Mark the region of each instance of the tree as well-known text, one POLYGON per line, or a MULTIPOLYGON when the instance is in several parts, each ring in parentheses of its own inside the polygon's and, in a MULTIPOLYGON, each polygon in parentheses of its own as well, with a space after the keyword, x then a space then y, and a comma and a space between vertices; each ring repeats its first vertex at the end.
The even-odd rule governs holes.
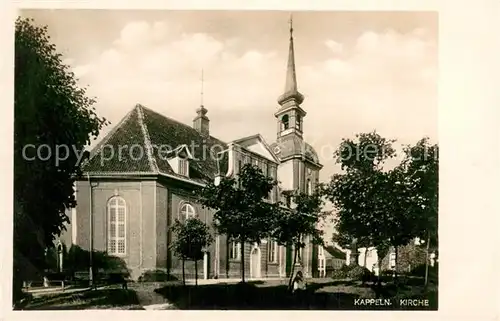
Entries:
POLYGON ((242 282, 245 283, 244 256, 245 243, 255 243, 260 244, 262 239, 264 239, 270 235, 273 218, 277 205, 267 201, 271 191, 276 184, 271 178, 264 176, 261 170, 256 166, 246 163, 236 177, 226 177, 222 178, 219 184, 209 183, 198 193, 199 201, 204 206, 215 210, 214 219, 214 225, 218 233, 227 235, 228 239, 233 240, 238 240, 240 244, 241 256, 241 272, 242 282))
POLYGON ((397 252, 397 247, 406 244, 413 236, 413 231, 411 205, 411 193, 407 187, 404 172, 398 167, 391 170, 385 170, 384 165, 387 160, 396 156, 392 143, 396 141, 385 139, 375 132, 356 135, 357 141, 344 139, 335 154, 336 160, 341 166, 344 173, 334 174, 325 193, 337 209, 336 229, 342 239, 360 243, 367 247, 371 245, 384 252, 387 244, 391 244, 397 252))
MULTIPOLYGON (((36 27, 33 20, 18 18, 15 24, 15 65, 14 136, 14 252, 42 270, 44 248, 53 245, 54 238, 59 235, 69 220, 64 211, 77 205, 73 196, 73 182, 81 173, 78 163, 89 154, 81 154, 92 138, 97 138, 99 131, 108 121, 98 117, 93 106, 96 101, 87 97, 85 89, 79 88, 77 81, 67 65, 62 64, 61 56, 50 41, 47 27, 36 27)), ((18 293, 22 285, 22 265, 14 264, 14 293, 18 293)))
POLYGON ((413 207, 412 209, 415 214, 414 221, 415 233, 421 240, 425 240, 426 248, 426 260, 425 285, 427 285, 429 260, 429 254, 430 250, 437 250, 438 246, 438 193, 439 163, 438 159, 439 149, 437 144, 431 145, 428 138, 423 138, 413 146, 407 145, 404 150, 405 158, 400 166, 401 170, 406 176, 412 178, 408 184, 413 193, 413 207))
POLYGON ((291 288, 296 263, 298 259, 302 267, 302 259, 300 256, 300 249, 305 248, 304 238, 308 237, 311 238, 313 244, 323 246, 324 243, 322 238, 323 232, 319 227, 320 220, 324 218, 327 212, 322 212, 323 198, 322 200, 323 191, 320 185, 311 195, 300 192, 294 192, 289 195, 291 201, 289 207, 284 208, 282 203, 279 211, 275 211, 273 229, 271 237, 279 244, 288 247, 293 246, 293 260, 288 287, 291 288))
POLYGON ((185 285, 185 260, 193 260, 195 263, 195 284, 197 285, 198 276, 197 261, 203 258, 203 253, 213 241, 213 237, 210 233, 208 225, 197 218, 189 218, 183 223, 178 220, 176 220, 172 228, 176 236, 172 244, 172 248, 174 252, 182 261, 183 284, 185 285))

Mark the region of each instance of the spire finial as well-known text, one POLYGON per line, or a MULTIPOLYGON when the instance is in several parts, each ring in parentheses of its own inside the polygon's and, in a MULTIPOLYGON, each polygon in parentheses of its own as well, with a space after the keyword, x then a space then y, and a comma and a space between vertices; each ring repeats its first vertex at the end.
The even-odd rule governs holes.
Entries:
POLYGON ((295 99, 298 104, 301 104, 303 100, 303 95, 298 92, 296 75, 295 60, 294 48, 293 33, 293 17, 291 13, 290 15, 289 23, 290 33, 289 48, 287 68, 286 76, 285 89, 283 94, 279 97, 278 101, 280 105, 291 99, 295 99))
POLYGON ((204 87, 204 72, 202 67, 201 74, 201 106, 203 106, 203 97, 204 91, 203 93, 204 87))

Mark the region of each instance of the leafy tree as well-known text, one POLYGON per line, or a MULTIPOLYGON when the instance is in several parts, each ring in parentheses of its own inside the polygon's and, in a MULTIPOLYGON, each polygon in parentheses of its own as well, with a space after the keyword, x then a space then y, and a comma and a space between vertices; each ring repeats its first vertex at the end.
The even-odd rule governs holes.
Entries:
POLYGON ((261 240, 269 236, 271 231, 271 227, 273 222, 273 215, 277 208, 276 204, 273 204, 266 200, 276 183, 271 178, 264 176, 260 169, 256 166, 249 164, 245 164, 242 168, 238 175, 230 178, 226 177, 222 178, 219 184, 210 183, 203 188, 198 194, 200 202, 204 206, 215 210, 214 219, 214 226, 219 234, 225 234, 230 240, 238 240, 241 245, 241 272, 242 282, 245 282, 244 257, 245 243, 255 243, 260 244, 261 240))
POLYGON ((412 236, 410 215, 408 210, 408 189, 403 185, 399 183, 403 174, 399 168, 387 171, 383 167, 386 161, 396 155, 392 144, 395 140, 387 140, 375 132, 356 135, 357 141, 344 139, 335 154, 337 163, 340 163, 344 173, 334 175, 331 180, 326 193, 338 211, 336 226, 340 238, 345 243, 349 241, 365 246, 374 246, 381 249, 388 243, 396 247, 405 244, 410 240, 412 236))
MULTIPOLYGON (((54 238, 59 235, 68 221, 65 210, 76 205, 73 195, 73 182, 80 173, 78 161, 85 146, 98 136, 100 129, 106 124, 106 120, 97 116, 93 107, 94 100, 86 96, 85 89, 79 88, 74 75, 67 66, 62 63, 61 56, 50 41, 47 28, 35 26, 34 20, 18 18, 15 24, 15 65, 14 136, 14 255, 21 255, 23 260, 28 260, 35 266, 42 270, 44 247, 53 245, 54 238), (60 158, 55 158, 58 150, 60 158)), ((14 301, 22 286, 21 278, 23 265, 14 264, 14 301)), ((14 262, 20 261, 15 258, 14 262)))
POLYGON ((289 282, 289 287, 291 287, 293 279, 295 266, 298 260, 301 266, 304 265, 300 256, 300 249, 305 248, 304 238, 311 238, 313 244, 323 246, 323 232, 319 227, 319 223, 329 212, 322 212, 323 198, 322 200, 323 191, 320 185, 311 195, 300 192, 294 192, 289 195, 291 202, 288 208, 281 207, 279 211, 275 211, 272 238, 276 240, 278 244, 293 248, 293 260, 289 282))
POLYGON ((415 213, 414 218, 415 235, 425 241, 427 258, 426 261, 425 284, 427 285, 427 281, 430 249, 437 250, 438 246, 438 188, 439 170, 438 157, 439 149, 437 144, 431 145, 428 138, 423 138, 413 146, 406 146, 404 150, 405 154, 405 158, 400 166, 402 172, 404 172, 406 177, 411 178, 407 184, 413 193, 412 204, 412 211, 415 213))
POLYGON ((173 230, 176 235, 176 237, 173 243, 173 250, 182 260, 183 280, 183 284, 185 284, 185 269, 184 260, 194 260, 195 264, 195 281, 197 286, 198 274, 197 261, 203 259, 203 253, 213 241, 213 237, 210 233, 208 225, 197 218, 189 218, 183 224, 177 219, 173 226, 173 230))

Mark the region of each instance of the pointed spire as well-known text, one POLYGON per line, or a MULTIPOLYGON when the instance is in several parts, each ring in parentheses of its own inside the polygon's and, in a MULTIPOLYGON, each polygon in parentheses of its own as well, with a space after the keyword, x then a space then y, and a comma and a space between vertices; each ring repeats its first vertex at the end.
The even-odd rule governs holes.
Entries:
POLYGON ((204 136, 208 136, 209 134, 209 119, 206 115, 208 111, 204 106, 203 103, 204 103, 203 99, 204 91, 204 75, 203 70, 202 68, 201 75, 201 92, 200 101, 201 99, 200 107, 196 110, 197 116, 194 118, 193 123, 193 128, 194 128, 204 136))
POLYGON ((302 103, 304 98, 302 94, 298 90, 296 75, 295 62, 294 52, 293 35, 293 18, 291 14, 290 16, 289 24, 290 28, 289 51, 286 78, 284 94, 279 97, 278 102, 282 104, 291 99, 295 99, 298 104, 302 103))
POLYGON ((200 106, 203 106, 203 91, 204 79, 203 68, 201 71, 201 102, 200 106))
POLYGON ((202 68, 201 73, 201 92, 200 99, 201 101, 200 106, 197 110, 197 112, 198 116, 202 117, 206 115, 208 111, 204 106, 203 102, 203 98, 204 92, 203 93, 204 87, 204 72, 202 68))

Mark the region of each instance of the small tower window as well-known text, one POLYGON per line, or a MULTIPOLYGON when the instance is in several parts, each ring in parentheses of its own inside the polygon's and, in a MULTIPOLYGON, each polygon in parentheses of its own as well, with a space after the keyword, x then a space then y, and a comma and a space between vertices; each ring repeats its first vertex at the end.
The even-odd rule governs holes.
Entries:
POLYGON ((295 124, 296 129, 301 130, 301 117, 300 115, 296 115, 296 126, 295 124))
POLYGON ((289 117, 288 115, 284 115, 281 120, 282 122, 282 130, 287 130, 289 127, 289 117))

